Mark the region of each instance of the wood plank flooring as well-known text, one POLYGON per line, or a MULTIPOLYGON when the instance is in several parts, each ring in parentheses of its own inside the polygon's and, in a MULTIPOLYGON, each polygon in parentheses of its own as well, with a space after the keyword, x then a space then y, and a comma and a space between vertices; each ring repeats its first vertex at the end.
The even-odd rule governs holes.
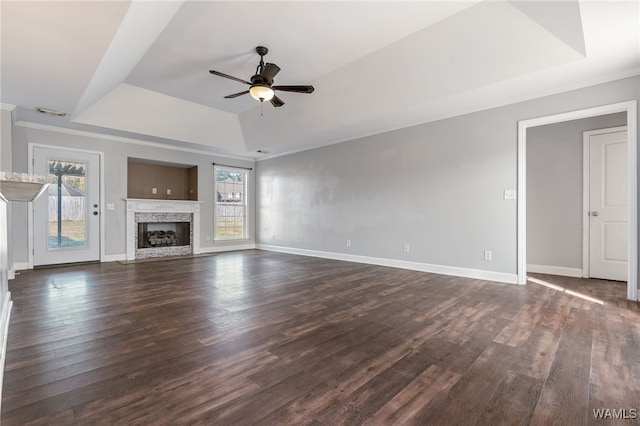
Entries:
POLYGON ((625 283, 534 275, 538 281, 520 286, 255 250, 208 256, 134 264, 112 263, 51 268, 23 272, 9 284, 14 303, 9 332, 1 415, 2 425, 289 425, 528 425, 577 425, 640 424, 640 306, 625 299, 625 283), (595 419, 594 409, 609 409, 608 417, 623 416, 627 419, 595 419))

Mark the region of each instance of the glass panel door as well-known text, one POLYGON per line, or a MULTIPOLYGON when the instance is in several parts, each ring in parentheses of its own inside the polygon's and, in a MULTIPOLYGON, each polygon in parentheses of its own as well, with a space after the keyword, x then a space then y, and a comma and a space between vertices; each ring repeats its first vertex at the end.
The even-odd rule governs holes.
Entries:
POLYGON ((100 154, 46 147, 33 147, 34 173, 42 175, 49 175, 53 181, 49 186, 48 191, 33 202, 33 266, 91 261, 100 260, 100 154))

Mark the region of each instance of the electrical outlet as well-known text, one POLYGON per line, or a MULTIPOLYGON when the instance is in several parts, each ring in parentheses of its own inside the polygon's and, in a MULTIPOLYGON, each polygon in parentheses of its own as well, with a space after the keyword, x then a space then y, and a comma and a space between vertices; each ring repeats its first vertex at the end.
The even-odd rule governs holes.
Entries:
POLYGON ((171 189, 167 189, 166 191, 167 195, 171 195, 171 189))
POLYGON ((492 251, 488 250, 485 250, 484 253, 484 260, 487 261, 491 261, 492 259, 492 251))
POLYGON ((410 247, 408 243, 405 243, 403 246, 403 252, 405 253, 409 253, 410 251, 410 247))
POLYGON ((155 187, 151 189, 151 193, 153 194, 157 194, 157 187, 156 189, 155 187))
POLYGON ((516 190, 504 190, 503 195, 503 199, 506 200, 516 200, 517 196, 517 194, 516 190))
POLYGON ((352 240, 348 239, 346 241, 346 245, 349 249, 351 246, 351 241, 352 240))
POLYGON ((107 210, 111 210, 111 211, 115 210, 115 204, 113 203, 107 203, 106 208, 107 210))

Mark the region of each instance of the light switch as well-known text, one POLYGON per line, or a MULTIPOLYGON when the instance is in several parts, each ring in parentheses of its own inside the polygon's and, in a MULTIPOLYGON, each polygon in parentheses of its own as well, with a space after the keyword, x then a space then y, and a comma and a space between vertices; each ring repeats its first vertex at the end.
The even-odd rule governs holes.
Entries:
POLYGON ((155 188, 152 188, 151 192, 153 193, 151 194, 157 194, 157 188, 153 187, 155 188))
POLYGON ((516 190, 504 190, 504 197, 503 195, 504 200, 514 200, 517 198, 517 194, 516 190))
POLYGON ((107 203, 106 205, 106 209, 109 210, 113 210, 111 211, 115 210, 115 204, 113 203, 107 203))

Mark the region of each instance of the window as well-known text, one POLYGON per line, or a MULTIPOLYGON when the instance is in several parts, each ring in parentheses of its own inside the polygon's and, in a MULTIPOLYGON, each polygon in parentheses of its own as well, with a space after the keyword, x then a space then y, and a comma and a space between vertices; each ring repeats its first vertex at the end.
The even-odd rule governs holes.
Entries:
POLYGON ((244 170, 216 166, 214 170, 215 178, 216 203, 215 216, 215 240, 222 240, 243 239, 247 238, 247 180, 248 172, 244 170))

